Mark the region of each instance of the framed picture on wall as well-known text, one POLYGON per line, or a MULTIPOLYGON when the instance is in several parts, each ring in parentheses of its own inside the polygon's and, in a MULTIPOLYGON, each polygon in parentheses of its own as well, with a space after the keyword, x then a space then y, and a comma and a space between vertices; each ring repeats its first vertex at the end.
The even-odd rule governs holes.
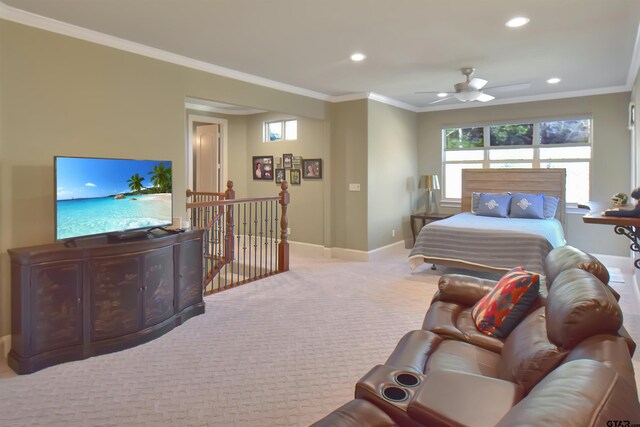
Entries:
POLYGON ((282 168, 278 168, 276 169, 275 170, 275 180, 276 184, 279 184, 286 179, 285 177, 286 175, 285 174, 286 170, 282 168))
POLYGON ((273 171, 274 173, 273 163, 274 159, 273 156, 252 156, 252 162, 253 180, 273 180, 273 171))
POLYGON ((322 159, 304 159, 302 162, 302 177, 305 179, 322 179, 322 159))
POLYGON ((287 169, 291 169, 292 168, 293 160, 293 155, 291 154, 283 154, 283 167, 287 169))
POLYGON ((300 185, 301 181, 301 170, 299 169, 291 169, 290 172, 290 184, 295 185, 300 185))

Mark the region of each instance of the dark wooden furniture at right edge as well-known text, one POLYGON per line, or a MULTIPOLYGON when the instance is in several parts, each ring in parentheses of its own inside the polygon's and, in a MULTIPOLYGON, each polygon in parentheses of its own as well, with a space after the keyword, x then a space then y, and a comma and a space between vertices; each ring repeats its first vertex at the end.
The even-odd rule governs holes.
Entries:
MULTIPOLYGON (((582 217, 584 223, 596 224, 613 225, 615 234, 627 236, 631 241, 630 249, 636 253, 640 253, 640 236, 639 232, 640 222, 640 217, 622 217, 606 216, 601 213, 612 206, 611 205, 592 202, 589 202, 590 212, 582 217)), ((640 258, 636 258, 633 265, 640 270, 640 258)))
POLYGON ((143 240, 109 244, 104 236, 82 241, 80 247, 65 247, 62 243, 9 250, 12 270, 12 346, 8 360, 10 367, 20 374, 31 373, 49 366, 133 347, 164 334, 193 316, 204 313, 202 254, 202 229, 178 234, 157 234, 143 240))

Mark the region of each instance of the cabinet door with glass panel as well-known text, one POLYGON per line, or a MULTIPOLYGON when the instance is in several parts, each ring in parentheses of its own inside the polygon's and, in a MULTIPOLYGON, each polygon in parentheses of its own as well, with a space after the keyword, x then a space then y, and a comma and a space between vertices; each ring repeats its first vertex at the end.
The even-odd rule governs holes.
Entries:
POLYGON ((584 203, 589 200, 591 152, 591 137, 592 119, 588 117, 554 120, 524 121, 483 125, 446 128, 442 130, 443 150, 444 200, 459 200, 461 196, 461 169, 500 168, 563 168, 567 169, 566 194, 568 204, 584 203))

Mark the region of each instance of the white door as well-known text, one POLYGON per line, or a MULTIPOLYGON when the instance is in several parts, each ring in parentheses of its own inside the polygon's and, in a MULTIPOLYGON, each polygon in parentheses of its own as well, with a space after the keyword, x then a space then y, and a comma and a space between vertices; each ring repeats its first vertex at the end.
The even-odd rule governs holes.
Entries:
POLYGON ((219 192, 221 179, 220 174, 220 130, 218 124, 197 125, 193 145, 193 157, 194 191, 201 192, 219 192))

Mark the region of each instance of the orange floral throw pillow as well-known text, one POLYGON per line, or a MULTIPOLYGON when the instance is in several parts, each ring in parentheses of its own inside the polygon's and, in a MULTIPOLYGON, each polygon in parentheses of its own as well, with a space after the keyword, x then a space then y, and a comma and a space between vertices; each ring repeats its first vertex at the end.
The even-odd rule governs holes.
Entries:
POLYGON ((528 310, 537 299, 539 295, 539 275, 534 273, 527 273, 523 267, 515 267, 503 276, 492 290, 474 305, 471 314, 477 329, 486 334, 498 338, 505 338, 517 325, 528 310))

